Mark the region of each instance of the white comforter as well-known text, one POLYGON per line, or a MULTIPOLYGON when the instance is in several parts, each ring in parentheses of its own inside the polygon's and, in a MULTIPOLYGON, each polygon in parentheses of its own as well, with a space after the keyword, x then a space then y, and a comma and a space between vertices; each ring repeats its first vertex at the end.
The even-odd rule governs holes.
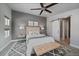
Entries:
POLYGON ((33 53, 33 47, 38 45, 50 42, 54 42, 54 38, 52 37, 44 36, 46 37, 35 38, 31 39, 28 41, 27 42, 27 51, 26 52, 28 57, 29 55, 30 57, 31 53, 33 53))

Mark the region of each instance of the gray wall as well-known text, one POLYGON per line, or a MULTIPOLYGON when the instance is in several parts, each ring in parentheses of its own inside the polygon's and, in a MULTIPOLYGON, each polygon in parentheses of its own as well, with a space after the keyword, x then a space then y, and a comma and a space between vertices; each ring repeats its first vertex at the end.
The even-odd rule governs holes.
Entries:
POLYGON ((46 18, 44 17, 37 16, 26 13, 19 12, 15 11, 12 11, 12 15, 13 25, 13 29, 12 27, 13 31, 13 39, 19 38, 17 37, 22 34, 23 36, 25 34, 25 30, 20 30, 19 27, 22 23, 24 26, 28 26, 28 21, 30 20, 34 21, 38 21, 39 25, 45 25, 45 30, 40 32, 46 34, 46 18))
POLYGON ((6 4, 0 4, 0 51, 9 43, 11 39, 11 35, 7 38, 5 38, 5 32, 4 34, 5 29, 4 31, 5 26, 4 23, 5 25, 4 16, 10 17, 8 18, 11 18, 11 9, 9 8, 8 7, 6 4))

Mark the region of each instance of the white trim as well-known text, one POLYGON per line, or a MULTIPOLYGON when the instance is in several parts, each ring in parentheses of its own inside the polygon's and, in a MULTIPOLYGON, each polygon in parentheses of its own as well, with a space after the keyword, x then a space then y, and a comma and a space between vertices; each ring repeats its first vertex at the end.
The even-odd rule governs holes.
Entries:
POLYGON ((17 39, 15 40, 10 40, 15 42, 16 41, 25 40, 27 39, 17 39))
POLYGON ((79 49, 79 46, 74 44, 70 44, 70 46, 74 47, 79 49))

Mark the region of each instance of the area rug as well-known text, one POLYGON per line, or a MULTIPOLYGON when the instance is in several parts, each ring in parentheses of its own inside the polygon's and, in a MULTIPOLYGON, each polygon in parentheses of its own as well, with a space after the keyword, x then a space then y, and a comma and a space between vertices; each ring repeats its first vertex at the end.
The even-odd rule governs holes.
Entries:
POLYGON ((16 43, 11 49, 8 54, 8 56, 25 56, 26 54, 26 41, 25 40, 21 40, 21 41, 14 42, 16 43))
MULTIPOLYGON (((52 50, 48 52, 41 55, 39 56, 65 56, 67 52, 65 49, 61 48, 57 48, 57 49, 52 50)), ((35 53, 33 54, 32 55, 32 56, 36 56, 36 53, 35 53)))

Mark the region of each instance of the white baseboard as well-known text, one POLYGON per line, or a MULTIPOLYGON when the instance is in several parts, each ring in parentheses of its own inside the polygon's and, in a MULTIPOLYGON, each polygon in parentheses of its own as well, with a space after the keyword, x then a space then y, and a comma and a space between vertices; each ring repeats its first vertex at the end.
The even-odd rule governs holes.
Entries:
POLYGON ((18 39, 14 40, 10 40, 16 42, 16 41, 27 40, 25 39, 18 39))
POLYGON ((79 49, 79 46, 74 44, 70 44, 70 46, 74 47, 79 49))

